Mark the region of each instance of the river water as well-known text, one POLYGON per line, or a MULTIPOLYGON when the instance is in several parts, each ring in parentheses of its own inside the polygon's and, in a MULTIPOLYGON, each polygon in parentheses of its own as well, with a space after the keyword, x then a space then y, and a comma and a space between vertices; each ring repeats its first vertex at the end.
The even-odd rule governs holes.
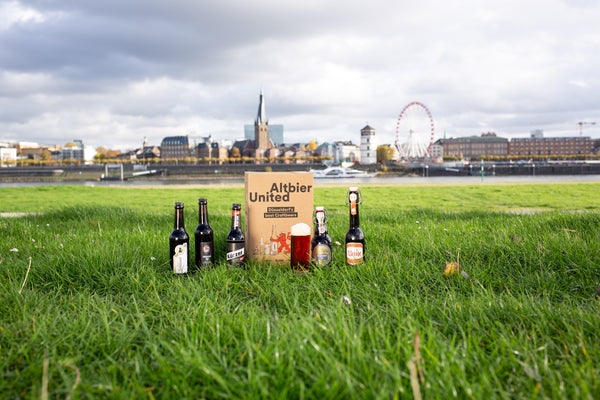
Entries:
MULTIPOLYGON (((463 176, 409 177, 334 178, 330 179, 325 178, 315 179, 315 184, 341 184, 345 185, 360 184, 399 184, 446 183, 510 183, 539 182, 587 182, 600 181, 600 175, 595 174, 583 175, 520 175, 486 176, 463 176)), ((227 186, 245 183, 243 178, 223 179, 213 179, 165 180, 144 180, 112 181, 46 182, 0 182, 0 188, 9 187, 48 186, 73 185, 79 185, 92 187, 97 186, 112 186, 131 187, 154 186, 180 186, 184 185, 203 186, 227 186)))

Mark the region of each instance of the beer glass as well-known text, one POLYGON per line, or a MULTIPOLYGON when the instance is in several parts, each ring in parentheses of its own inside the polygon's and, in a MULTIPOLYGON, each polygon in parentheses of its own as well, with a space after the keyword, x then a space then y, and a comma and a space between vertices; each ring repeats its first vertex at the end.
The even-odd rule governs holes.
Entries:
POLYGON ((290 231, 291 241, 291 266, 292 270, 303 271, 308 271, 308 267, 310 262, 311 242, 311 227, 304 223, 300 223, 292 226, 290 231))

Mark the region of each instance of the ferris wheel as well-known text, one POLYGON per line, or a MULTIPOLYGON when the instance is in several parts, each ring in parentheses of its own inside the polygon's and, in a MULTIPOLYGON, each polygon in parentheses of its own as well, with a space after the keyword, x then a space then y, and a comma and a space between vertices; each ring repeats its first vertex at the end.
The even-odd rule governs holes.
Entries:
POLYGON ((423 103, 417 102, 412 102, 405 106, 398 118, 396 130, 396 140, 395 145, 399 153, 401 160, 407 160, 411 161, 419 159, 429 158, 434 138, 434 121, 430 111, 423 103))

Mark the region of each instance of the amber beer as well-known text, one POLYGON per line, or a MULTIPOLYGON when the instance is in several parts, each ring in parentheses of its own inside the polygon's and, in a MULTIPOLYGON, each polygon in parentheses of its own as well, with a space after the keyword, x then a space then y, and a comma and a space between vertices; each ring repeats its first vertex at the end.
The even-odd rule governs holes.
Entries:
POLYGON ((311 229, 306 223, 300 223, 292 226, 290 231, 291 241, 291 257, 290 262, 292 270, 303 271, 308 271, 308 267, 310 262, 311 244, 311 229))
POLYGON ((359 209, 358 205, 362 202, 362 198, 357 187, 350 187, 348 193, 346 202, 350 207, 349 229, 346 235, 345 241, 346 253, 346 263, 350 265, 355 265, 364 262, 365 252, 365 239, 364 234, 360 227, 359 216, 359 209))

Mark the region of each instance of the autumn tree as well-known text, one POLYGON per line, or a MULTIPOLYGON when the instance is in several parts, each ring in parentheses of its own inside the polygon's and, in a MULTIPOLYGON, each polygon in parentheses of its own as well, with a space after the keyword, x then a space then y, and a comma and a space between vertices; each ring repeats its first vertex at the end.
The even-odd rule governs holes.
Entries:
POLYGON ((104 148, 106 147, 101 146, 96 148, 96 155, 93 157, 98 161, 104 161, 108 159, 113 159, 120 155, 121 152, 118 150, 113 150, 104 148))
POLYGON ((234 147, 231 149, 230 156, 232 158, 240 158, 241 156, 240 151, 238 147, 234 147))
POLYGON ((377 162, 379 163, 383 163, 392 160, 392 159, 394 155, 394 150, 391 146, 387 145, 379 145, 376 150, 377 154, 377 162))
POLYGON ((121 151, 120 150, 116 150, 110 149, 106 151, 106 157, 109 159, 113 159, 118 157, 121 153, 121 151))
POLYGON ((43 149, 41 152, 40 156, 43 161, 50 161, 52 158, 52 156, 51 152, 47 149, 43 149))
POLYGON ((315 140, 311 140, 308 144, 307 149, 312 151, 316 150, 317 146, 317 144, 315 140))

